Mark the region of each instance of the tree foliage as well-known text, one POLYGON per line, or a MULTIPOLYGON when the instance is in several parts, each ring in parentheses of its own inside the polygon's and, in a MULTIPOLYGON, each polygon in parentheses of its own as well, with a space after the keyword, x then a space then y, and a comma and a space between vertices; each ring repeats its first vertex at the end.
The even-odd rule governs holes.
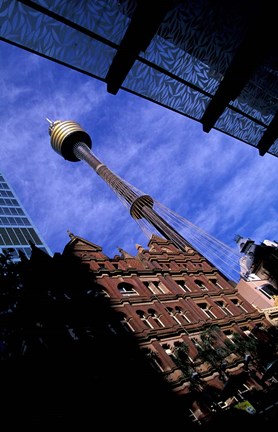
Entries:
POLYGON ((194 370, 189 357, 189 349, 188 345, 184 342, 182 343, 176 347, 174 351, 175 361, 177 365, 184 375, 186 377, 190 376, 194 370))
POLYGON ((13 263, 7 255, 1 256, 0 273, 1 288, 0 301, 2 306, 0 318, 2 343, 1 388, 3 394, 1 428, 6 432, 20 429, 62 431, 73 427, 77 430, 130 430, 129 420, 118 415, 125 406, 130 416, 134 418, 138 415, 136 400, 144 400, 144 415, 137 418, 134 430, 143 430, 146 417, 152 429, 157 425, 157 418, 152 416, 154 410, 162 420, 163 424, 170 428, 171 423, 181 426, 179 419, 179 403, 166 384, 149 364, 139 349, 135 340, 124 330, 118 315, 110 306, 110 300, 102 295, 92 273, 75 257, 58 254, 52 258, 34 248, 31 260, 24 259, 18 264, 13 263), (164 404, 166 404, 169 416, 165 419, 164 404))

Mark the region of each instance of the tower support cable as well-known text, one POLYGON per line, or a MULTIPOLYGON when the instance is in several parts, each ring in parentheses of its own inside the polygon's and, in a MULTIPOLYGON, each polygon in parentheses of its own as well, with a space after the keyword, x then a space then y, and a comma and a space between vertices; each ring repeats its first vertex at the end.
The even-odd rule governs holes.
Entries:
POLYGON ((91 152, 92 142, 90 136, 79 124, 74 121, 52 121, 47 119, 50 124, 49 129, 52 148, 59 154, 67 160, 74 162, 83 160, 106 182, 118 197, 129 210, 132 217, 138 224, 146 236, 149 238, 156 232, 172 242, 181 251, 187 251, 191 248, 195 249, 215 265, 224 274, 231 279, 237 279, 240 274, 239 262, 240 258, 240 254, 223 243, 211 236, 200 228, 168 209, 152 198, 122 179, 114 173, 91 152))

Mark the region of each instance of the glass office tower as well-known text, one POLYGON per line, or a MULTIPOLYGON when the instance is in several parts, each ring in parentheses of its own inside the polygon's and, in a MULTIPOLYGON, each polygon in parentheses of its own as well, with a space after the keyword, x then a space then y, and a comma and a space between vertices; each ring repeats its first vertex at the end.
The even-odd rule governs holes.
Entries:
POLYGON ((19 250, 23 251, 28 258, 31 256, 31 249, 30 242, 34 244, 48 254, 53 255, 44 242, 28 216, 25 210, 19 201, 15 193, 9 185, 2 174, 0 172, 0 252, 9 251, 15 261, 19 260, 19 250))

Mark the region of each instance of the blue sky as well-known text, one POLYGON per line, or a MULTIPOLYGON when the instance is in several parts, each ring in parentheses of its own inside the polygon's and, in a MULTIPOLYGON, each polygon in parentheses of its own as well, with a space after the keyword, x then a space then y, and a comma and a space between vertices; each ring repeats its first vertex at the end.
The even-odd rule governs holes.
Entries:
POLYGON ((1 70, 0 75, 1 99, 1 124, 0 169, 14 190, 35 225, 52 252, 61 252, 69 239, 67 230, 103 247, 104 253, 111 257, 118 253, 117 247, 121 247, 132 254, 136 254, 135 243, 146 246, 148 241, 123 205, 105 183, 83 162, 72 163, 65 160, 51 149, 46 118, 77 121, 92 137, 94 154, 113 171, 125 180, 229 246, 235 247, 234 236, 238 234, 251 238, 259 243, 266 239, 277 240, 278 216, 277 186, 278 182, 278 159, 272 155, 259 156, 257 149, 214 130, 207 134, 202 131, 201 124, 121 90, 116 96, 108 94, 104 83, 8 44, 0 41, 1 70))

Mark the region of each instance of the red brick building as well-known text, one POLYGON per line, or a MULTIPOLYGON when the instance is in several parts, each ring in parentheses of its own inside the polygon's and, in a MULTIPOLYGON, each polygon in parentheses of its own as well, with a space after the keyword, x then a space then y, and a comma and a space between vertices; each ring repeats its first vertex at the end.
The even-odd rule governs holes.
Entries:
POLYGON ((270 324, 261 313, 239 294, 235 283, 230 281, 222 274, 206 259, 193 249, 182 252, 172 245, 170 241, 153 236, 149 243, 147 250, 136 244, 138 252, 135 257, 119 248, 120 254, 111 259, 103 253, 101 247, 70 233, 71 241, 66 245, 63 255, 72 254, 79 257, 92 273, 97 284, 98 292, 110 299, 110 304, 117 313, 125 329, 135 337, 139 345, 149 358, 154 367, 160 371, 161 375, 169 384, 175 393, 188 400, 193 420, 200 420, 212 410, 224 407, 232 401, 236 402, 243 398, 244 393, 262 389, 261 384, 262 371, 251 349, 252 341, 256 340, 256 329, 267 330, 270 324), (237 384, 226 392, 229 383, 237 379, 237 384), (236 345, 237 340, 241 340, 241 345, 236 345), (182 357, 182 350, 187 355, 182 357))

